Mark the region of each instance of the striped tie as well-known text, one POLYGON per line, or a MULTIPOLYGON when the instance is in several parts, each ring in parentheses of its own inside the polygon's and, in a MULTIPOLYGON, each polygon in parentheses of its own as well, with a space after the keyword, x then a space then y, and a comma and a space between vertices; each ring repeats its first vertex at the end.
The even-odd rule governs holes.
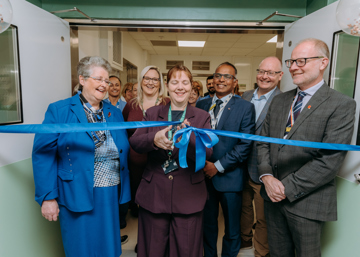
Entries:
POLYGON ((297 100, 296 101, 294 105, 291 109, 291 112, 286 126, 285 135, 284 133, 285 137, 290 131, 295 121, 299 115, 301 111, 303 98, 306 96, 306 93, 301 91, 299 91, 297 100))

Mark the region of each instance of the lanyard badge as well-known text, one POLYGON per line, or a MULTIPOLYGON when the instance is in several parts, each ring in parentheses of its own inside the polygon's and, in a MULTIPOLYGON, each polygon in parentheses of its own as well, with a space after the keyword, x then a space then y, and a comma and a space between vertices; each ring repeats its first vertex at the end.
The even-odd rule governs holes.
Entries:
MULTIPOLYGON (((168 151, 168 160, 165 161, 164 164, 161 165, 163 169, 165 174, 167 174, 178 169, 178 166, 175 160, 170 158, 172 157, 172 151, 168 151)), ((176 131, 176 127, 173 128, 168 131, 168 138, 170 141, 173 140, 173 135, 176 131)), ((172 121, 172 119, 171 104, 169 109, 168 116, 168 121, 172 121)), ((180 119, 180 122, 182 122, 185 120, 186 108, 185 109, 180 119)), ((174 143, 173 141, 173 147, 174 145, 175 141, 174 143)))

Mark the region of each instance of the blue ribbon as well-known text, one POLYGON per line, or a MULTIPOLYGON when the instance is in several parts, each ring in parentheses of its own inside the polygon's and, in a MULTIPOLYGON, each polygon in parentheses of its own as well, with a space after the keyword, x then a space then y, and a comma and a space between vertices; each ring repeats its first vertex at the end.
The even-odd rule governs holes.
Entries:
POLYGON ((330 143, 314 142, 294 140, 275 138, 261 136, 236 132, 219 130, 203 129, 203 131, 210 131, 217 135, 222 136, 231 137, 241 139, 245 139, 255 141, 265 142, 278 144, 283 145, 289 145, 302 147, 315 148, 331 150, 352 151, 360 151, 360 146, 354 145, 340 144, 330 143))
POLYGON ((187 127, 176 132, 173 139, 176 143, 175 142, 175 146, 179 148, 179 163, 180 167, 184 168, 188 168, 187 161, 187 157, 186 159, 188 145, 190 140, 191 133, 194 132, 196 139, 196 157, 195 166, 196 164, 195 172, 204 168, 206 159, 206 148, 210 148, 217 144, 219 140, 217 136, 210 130, 199 129, 194 127, 187 127), (182 138, 178 143, 177 140, 180 136, 182 138))
MULTIPOLYGON (((354 145, 339 144, 291 140, 276 138, 272 138, 236 132, 219 130, 205 129, 200 129, 192 127, 187 127, 176 132, 174 136, 175 143, 180 136, 182 139, 174 145, 179 148, 179 165, 183 168, 188 168, 186 155, 191 133, 194 132, 196 137, 196 172, 205 166, 206 154, 206 147, 209 148, 214 146, 219 140, 216 135, 248 140, 265 142, 278 144, 331 150, 352 151, 360 151, 360 146, 354 145)), ((0 126, 0 133, 59 133, 84 132, 102 130, 133 129, 132 128, 165 126, 181 124, 178 122, 174 122, 144 121, 139 122, 119 122, 97 123, 90 123, 44 124, 13 125, 9 126, 0 126)))
POLYGON ((53 124, 38 124, 18 125, 4 126, 0 126, 0 133, 56 133, 84 132, 96 131, 101 130, 109 130, 128 129, 144 127, 153 127, 175 125, 180 124, 180 121, 173 122, 163 121, 165 122, 153 121, 142 121, 140 122, 117 122, 95 123, 75 123, 53 124))

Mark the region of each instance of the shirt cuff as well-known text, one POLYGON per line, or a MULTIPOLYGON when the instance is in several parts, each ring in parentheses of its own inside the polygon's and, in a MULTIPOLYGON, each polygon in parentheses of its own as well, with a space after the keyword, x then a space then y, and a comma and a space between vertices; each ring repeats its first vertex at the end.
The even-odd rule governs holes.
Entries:
POLYGON ((214 164, 218 171, 218 172, 223 173, 224 173, 224 169, 219 160, 214 163, 214 164))
POLYGON ((263 182, 261 178, 268 175, 273 176, 272 174, 264 174, 260 176, 259 179, 259 180, 262 184, 263 182))

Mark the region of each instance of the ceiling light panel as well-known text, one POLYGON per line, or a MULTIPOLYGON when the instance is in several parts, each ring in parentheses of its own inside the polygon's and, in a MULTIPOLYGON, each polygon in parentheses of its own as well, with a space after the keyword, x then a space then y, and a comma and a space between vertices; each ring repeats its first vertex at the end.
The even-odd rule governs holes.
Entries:
POLYGON ((178 46, 181 47, 204 47, 206 41, 178 41, 178 46))

